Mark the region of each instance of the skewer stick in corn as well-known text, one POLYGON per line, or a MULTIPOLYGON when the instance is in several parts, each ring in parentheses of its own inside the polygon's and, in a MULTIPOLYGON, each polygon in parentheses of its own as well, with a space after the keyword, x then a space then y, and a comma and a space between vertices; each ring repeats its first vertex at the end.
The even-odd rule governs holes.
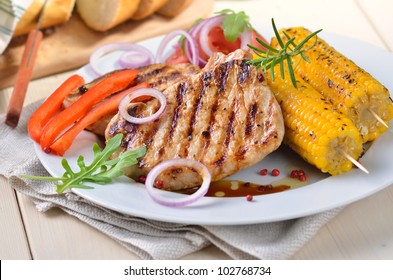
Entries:
POLYGON ((287 72, 284 79, 276 72, 274 83, 269 73, 265 76, 269 85, 280 105, 282 110, 286 130, 284 138, 284 142, 308 162, 315 166, 323 172, 333 175, 337 175, 351 170, 355 161, 359 158, 363 150, 363 143, 359 132, 350 119, 340 112, 334 109, 332 105, 322 95, 301 79, 297 79, 297 88, 294 87, 290 80, 290 76, 287 72))
POLYGON ((389 127, 387 123, 383 120, 370 108, 369 109, 369 110, 373 117, 384 126, 387 128, 389 127))
POLYGON ((343 150, 341 150, 341 153, 357 167, 361 170, 367 174, 369 174, 369 171, 358 161, 353 158, 343 150))
MULTIPOLYGON (((293 64, 296 65, 295 73, 308 83, 318 91, 341 112, 352 120, 360 132, 364 142, 372 141, 379 137, 381 133, 387 130, 387 124, 393 117, 393 105, 388 90, 379 82, 363 69, 358 66, 352 61, 337 51, 320 38, 308 41, 304 46, 308 50, 304 53, 307 57, 309 61, 301 60, 301 56, 293 57, 293 64)), ((296 45, 312 33, 303 27, 296 27, 279 31, 284 44, 290 37, 296 45)), ((271 46, 278 46, 277 38, 273 38, 271 46)))

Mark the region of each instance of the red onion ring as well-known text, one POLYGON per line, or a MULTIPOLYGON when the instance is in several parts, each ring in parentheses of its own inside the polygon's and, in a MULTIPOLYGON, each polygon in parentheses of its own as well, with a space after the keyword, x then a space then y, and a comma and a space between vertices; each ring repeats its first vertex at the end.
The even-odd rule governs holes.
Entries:
MULTIPOLYGON (((116 51, 131 51, 134 53, 138 53, 146 58, 143 65, 141 61, 140 64, 136 63, 132 64, 132 68, 140 67, 145 65, 152 64, 154 60, 154 56, 149 49, 143 47, 136 44, 121 42, 116 43, 112 43, 104 45, 98 48, 91 54, 90 59, 90 65, 93 70, 96 74, 101 75, 106 74, 102 72, 101 73, 98 63, 99 58, 111 52, 116 51)), ((131 65, 128 61, 128 67, 131 65)), ((123 64, 124 62, 124 56, 123 58, 123 64)))
MULTIPOLYGON (((206 19, 201 21, 192 27, 188 32, 192 37, 196 40, 201 28, 205 25, 208 20, 209 19, 206 19)), ((187 57, 191 57, 191 47, 188 41, 185 41, 184 43, 187 56, 187 57)), ((207 61, 205 61, 199 54, 199 66, 202 67, 206 65, 207 61)))
MULTIPOLYGON (((210 57, 214 53, 210 48, 208 41, 208 36, 210 31, 215 27, 222 27, 223 21, 226 15, 219 15, 214 17, 206 19, 199 24, 194 27, 196 28, 189 32, 194 37, 198 35, 199 31, 199 41, 201 48, 206 55, 210 57)), ((251 31, 246 27, 244 31, 240 35, 241 44, 240 48, 246 50, 248 49, 248 44, 250 44, 252 35, 251 31)), ((208 62, 202 61, 206 64, 208 62)))
POLYGON ((160 117, 160 115, 164 112, 167 103, 165 95, 160 91, 156 89, 152 88, 139 88, 141 89, 131 90, 130 93, 123 97, 119 104, 119 112, 122 117, 130 123, 139 124, 150 122, 160 117), (143 118, 137 118, 129 115, 128 111, 128 107, 131 101, 141 96, 150 96, 155 98, 159 100, 161 106, 155 113, 150 116, 143 118))
POLYGON ((179 207, 188 205, 196 201, 205 196, 209 188, 211 181, 211 176, 209 171, 206 166, 199 162, 194 160, 182 158, 177 159, 169 160, 162 162, 154 167, 148 174, 146 178, 145 185, 149 195, 154 201, 164 206, 179 207), (203 179, 202 185, 200 187, 196 192, 190 195, 186 195, 180 198, 167 198, 159 195, 158 192, 159 192, 154 186, 156 179, 161 172, 173 166, 185 166, 197 170, 203 179))
POLYGON ((203 51, 206 55, 210 57, 213 53, 208 43, 208 35, 211 29, 215 27, 221 27, 224 19, 225 15, 221 15, 211 18, 207 19, 204 25, 201 27, 199 39, 200 46, 203 51))
POLYGON ((247 26, 244 31, 240 34, 241 45, 240 48, 244 50, 248 50, 249 49, 248 45, 251 43, 252 37, 252 33, 251 31, 247 26))
POLYGON ((132 51, 128 51, 121 55, 119 59, 119 63, 121 67, 126 68, 137 68, 143 66, 150 65, 153 61, 153 57, 150 56, 145 53, 136 52, 132 51))
POLYGON ((175 30, 166 35, 160 44, 157 51, 156 56, 155 62, 157 63, 161 63, 163 59, 163 54, 166 47, 170 41, 174 38, 178 36, 185 36, 186 39, 189 43, 192 56, 188 58, 191 63, 194 64, 198 65, 199 61, 199 51, 198 46, 195 40, 190 34, 185 31, 181 30, 175 30))

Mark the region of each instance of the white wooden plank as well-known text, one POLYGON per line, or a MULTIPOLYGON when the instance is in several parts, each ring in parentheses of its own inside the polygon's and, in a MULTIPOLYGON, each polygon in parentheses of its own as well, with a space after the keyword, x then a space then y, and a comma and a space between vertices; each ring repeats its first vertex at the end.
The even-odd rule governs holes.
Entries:
POLYGON ((33 259, 92 259, 136 259, 136 256, 132 254, 119 244, 102 233, 73 217, 56 208, 44 213, 38 212, 31 200, 24 195, 18 194, 18 198, 20 202, 21 211, 25 221, 25 225, 29 240, 33 259))
POLYGON ((315 237, 294 256, 294 259, 393 259, 393 221, 392 217, 393 209, 393 186, 381 191, 376 194, 348 206, 334 219, 325 226, 321 230, 315 237))
MULTIPOLYGON (((34 259, 76 259, 137 259, 137 256, 131 253, 118 243, 107 236, 88 225, 69 215, 58 209, 52 209, 45 213, 38 212, 29 198, 18 193, 23 216, 29 217, 25 222, 26 229, 28 233, 32 255, 34 259)), ((184 257, 184 259, 228 259, 228 256, 215 247, 212 246, 200 251, 184 257)))
POLYGON ((388 48, 393 52, 393 34, 392 30, 393 24, 393 18, 392 14, 393 8, 393 2, 390 0, 372 0, 374 1, 366 0, 357 0, 360 7, 369 20, 371 24, 380 35, 380 37, 385 43, 388 48))
MULTIPOLYGON (((257 26, 260 25, 270 27, 273 17, 278 28, 284 28, 294 26, 303 26, 311 30, 316 30, 322 28, 324 32, 328 32, 372 42, 377 45, 383 46, 383 43, 370 25, 359 6, 354 0, 333 0, 329 1, 321 0, 303 0, 299 1, 285 0, 276 1, 266 0, 250 0, 246 1, 217 1, 214 10, 217 11, 230 7, 234 10, 238 11, 245 10, 250 17, 253 24, 257 26)), ((374 3, 373 0, 368 2, 374 3)))
POLYGON ((4 260, 7 259, 31 259, 30 251, 26 237, 24 228, 14 190, 10 188, 6 179, 2 176, 0 176, 0 247, 0 259, 4 260))

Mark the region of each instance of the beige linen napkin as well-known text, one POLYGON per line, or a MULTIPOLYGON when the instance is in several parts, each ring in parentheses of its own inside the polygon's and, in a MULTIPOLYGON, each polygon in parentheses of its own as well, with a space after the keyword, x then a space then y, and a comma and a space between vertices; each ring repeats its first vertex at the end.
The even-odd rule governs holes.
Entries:
POLYGON ((38 210, 44 212, 54 207, 58 207, 67 213, 76 217, 117 241, 142 259, 177 259, 213 244, 235 259, 288 259, 309 240, 313 237, 318 230, 341 210, 336 209, 307 217, 279 222, 237 226, 209 226, 178 224, 149 220, 143 218, 124 215, 104 208, 94 204, 72 193, 57 195, 55 191, 55 186, 48 182, 36 181, 21 179, 20 176, 25 174, 47 176, 48 174, 39 161, 34 151, 32 143, 27 134, 27 121, 30 115, 40 103, 36 102, 23 110, 19 125, 16 129, 11 129, 2 122, 0 126, 0 174, 8 179, 10 184, 15 190, 28 196, 33 200, 38 210))

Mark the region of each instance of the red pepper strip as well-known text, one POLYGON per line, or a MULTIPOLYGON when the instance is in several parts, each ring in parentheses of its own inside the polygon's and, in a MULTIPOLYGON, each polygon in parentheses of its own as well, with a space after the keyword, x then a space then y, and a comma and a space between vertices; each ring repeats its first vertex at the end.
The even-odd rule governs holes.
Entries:
POLYGON ((50 153, 50 147, 62 131, 84 116, 94 105, 108 96, 127 88, 136 77, 139 72, 138 70, 129 69, 125 70, 117 71, 110 74, 99 82, 85 93, 74 103, 69 107, 58 114, 48 122, 44 129, 40 141, 43 151, 50 153))
POLYGON ((37 109, 32 115, 29 120, 28 125, 28 131, 31 138, 37 142, 39 142, 43 129, 46 124, 59 110, 64 100, 69 93, 81 86, 85 83, 84 78, 76 74, 75 74, 62 83, 37 109))
POLYGON ((68 149, 72 144, 77 135, 87 127, 97 121, 101 119, 107 115, 115 112, 118 108, 120 102, 123 97, 128 94, 132 91, 139 88, 148 88, 149 84, 145 82, 134 87, 123 91, 115 95, 114 95, 93 107, 86 115, 79 120, 69 129, 54 142, 50 147, 51 151, 58 155, 62 156, 68 149))

